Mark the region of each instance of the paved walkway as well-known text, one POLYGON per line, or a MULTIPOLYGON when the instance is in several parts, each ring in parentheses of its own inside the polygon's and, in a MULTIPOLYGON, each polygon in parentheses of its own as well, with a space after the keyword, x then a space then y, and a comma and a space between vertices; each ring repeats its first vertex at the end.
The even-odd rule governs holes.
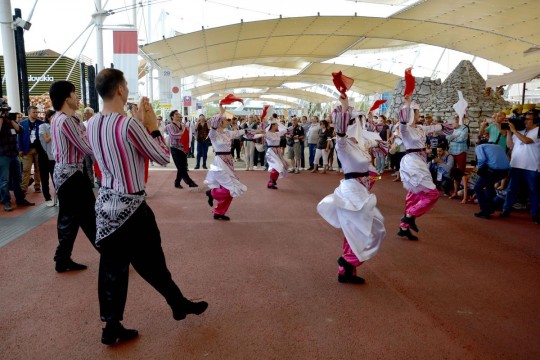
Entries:
MULTIPOLYGON (((523 211, 508 219, 481 220, 473 217, 476 207, 443 197, 432 212, 418 220, 420 242, 410 242, 395 236, 403 208, 404 190, 387 175, 374 188, 389 233, 378 255, 359 268, 360 275, 366 278, 367 284, 360 286, 339 284, 336 280, 337 260, 341 246, 341 233, 324 222, 315 211, 316 203, 336 187, 341 177, 334 173, 325 175, 302 172, 279 181, 279 191, 265 189, 268 173, 239 171, 239 176, 249 189, 245 195, 234 200, 229 213, 231 222, 213 221, 203 188, 178 190, 172 187, 175 171, 151 171, 148 186, 148 202, 156 214, 169 269, 187 297, 207 300, 211 306, 205 314, 178 322, 173 320, 165 301, 132 270, 124 324, 140 331, 140 339, 113 348, 100 345, 101 326, 97 296, 98 255, 80 231, 72 258, 89 266, 88 270, 77 273, 56 274, 52 258, 56 244, 56 216, 51 218, 0 248, 0 347, 3 359, 344 359, 540 359, 540 249, 538 245, 540 230, 523 211)), ((190 175, 202 186, 206 171, 191 171, 190 175)), ((15 218, 23 214, 17 210, 0 218, 15 218)))

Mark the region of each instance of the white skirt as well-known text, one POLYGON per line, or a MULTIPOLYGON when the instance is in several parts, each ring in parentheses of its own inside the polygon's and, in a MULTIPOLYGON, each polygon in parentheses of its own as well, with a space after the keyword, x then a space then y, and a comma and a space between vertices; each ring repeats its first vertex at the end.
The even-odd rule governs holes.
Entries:
POLYGON ((435 184, 433 182, 431 174, 427 165, 422 156, 414 153, 404 155, 400 163, 400 176, 403 183, 403 187, 408 191, 415 193, 432 190, 436 188, 435 184))
POLYGON ((336 228, 341 228, 352 250, 360 261, 365 261, 370 259, 377 253, 386 234, 386 230, 384 226, 384 218, 376 206, 377 200, 375 195, 370 193, 361 183, 354 179, 341 180, 339 187, 335 190, 333 194, 327 196, 318 204, 317 209, 319 213, 328 223, 336 228))
POLYGON ((288 165, 281 155, 281 153, 276 153, 276 149, 280 152, 279 148, 268 148, 266 154, 266 159, 269 166, 268 171, 276 170, 279 174, 279 178, 283 178, 288 176, 288 165))
POLYGON ((221 186, 229 190, 231 196, 236 197, 241 195, 247 191, 247 186, 241 183, 235 173, 220 157, 216 155, 213 162, 211 165, 204 182, 210 189, 217 188, 221 186))

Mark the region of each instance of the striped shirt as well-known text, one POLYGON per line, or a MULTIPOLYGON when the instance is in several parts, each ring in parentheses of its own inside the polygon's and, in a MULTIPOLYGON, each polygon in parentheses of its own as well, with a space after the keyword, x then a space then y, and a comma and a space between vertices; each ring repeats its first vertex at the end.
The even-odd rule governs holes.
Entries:
POLYGON ((79 119, 73 116, 69 116, 59 110, 52 116, 51 123, 52 150, 56 163, 54 173, 54 183, 57 191, 60 189, 61 185, 77 171, 82 171, 82 164, 84 156, 88 154, 92 156, 92 150, 87 139, 85 126, 81 123, 79 119))
POLYGON ((88 121, 88 131, 89 141, 102 173, 101 185, 95 206, 96 212, 96 245, 120 228, 133 214, 145 200, 144 185, 145 159, 148 158, 162 165, 169 163, 169 151, 163 140, 159 131, 154 131, 151 136, 138 120, 115 113, 105 115, 99 114, 88 121))
POLYGON ((336 134, 345 134, 347 131, 348 124, 351 118, 352 118, 352 114, 353 108, 349 106, 344 112, 340 104, 333 110, 332 115, 332 122, 334 123, 336 134))
POLYGON ((173 122, 172 122, 166 126, 166 130, 170 137, 170 147, 179 149, 185 152, 185 150, 182 143, 181 144, 181 139, 185 129, 185 127, 181 126, 179 126, 173 122))
POLYGON ((400 109, 398 115, 400 123, 399 130, 400 128, 401 137, 405 146, 407 150, 412 149, 425 149, 426 134, 427 134, 443 130, 442 129, 442 125, 431 125, 427 126, 417 125, 414 127, 407 124, 407 123, 413 109, 407 107, 400 109))
POLYGON ((102 175, 101 185, 123 194, 131 194, 140 192, 144 190, 144 181, 145 157, 163 166, 169 162, 169 151, 161 136, 153 138, 138 120, 126 117, 117 113, 113 113, 105 115, 98 114, 88 121, 88 136, 95 158, 99 165, 102 175))

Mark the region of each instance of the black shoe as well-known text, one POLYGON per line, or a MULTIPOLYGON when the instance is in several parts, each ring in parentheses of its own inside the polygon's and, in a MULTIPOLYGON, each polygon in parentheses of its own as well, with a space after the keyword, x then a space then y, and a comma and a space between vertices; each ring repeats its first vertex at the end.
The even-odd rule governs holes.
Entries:
POLYGON ((9 212, 11 212, 13 209, 11 203, 7 203, 5 204, 4 205, 4 211, 9 212))
POLYGON ((175 182, 174 187, 179 189, 183 189, 182 185, 180 183, 176 183, 175 182))
POLYGON ((35 203, 29 202, 28 200, 24 199, 22 201, 18 202, 15 203, 19 206, 35 206, 35 203))
POLYGON ((57 272, 61 273, 69 271, 83 270, 88 269, 86 265, 76 263, 70 259, 69 261, 65 262, 56 262, 55 269, 57 272))
POLYGON ((415 231, 415 232, 419 232, 419 230, 416 224, 415 223, 415 219, 414 215, 413 217, 402 216, 401 221, 409 225, 409 228, 415 231))
POLYGON ((113 324, 109 323, 103 329, 102 335, 101 342, 106 345, 113 345, 120 341, 128 341, 138 337, 138 331, 134 329, 125 329, 122 324, 118 322, 113 324))
POLYGON ((348 262, 342 257, 340 256, 337 261, 338 265, 339 265, 344 268, 345 272, 345 276, 353 276, 354 266, 348 262))
POLYGON ((211 193, 211 190, 207 190, 206 193, 207 198, 208 196, 208 202, 209 206, 213 207, 213 201, 214 199, 211 193))
POLYGON ((224 215, 215 214, 213 215, 214 219, 219 220, 223 220, 228 221, 231 219, 228 216, 224 215))
POLYGON ((365 283, 365 279, 362 278, 354 275, 347 276, 345 275, 338 275, 338 282, 343 283, 362 284, 364 284, 365 283))
POLYGON ((491 217, 489 213, 485 213, 481 211, 477 213, 474 213, 474 216, 478 218, 489 219, 491 219, 491 217))
POLYGON ((203 169, 207 169, 208 168, 204 165, 203 164, 203 169))
POLYGON ((309 171, 310 171, 314 169, 314 167, 310 167, 306 170, 309 171))
POLYGON ((534 216, 533 218, 532 216, 532 221, 535 223, 540 225, 540 216, 534 216))
POLYGON ((204 301, 197 302, 193 302, 186 299, 186 301, 181 305, 173 308, 173 318, 176 320, 181 320, 185 319, 188 314, 200 315, 205 312, 208 307, 208 303, 204 301))
POLYGON ((190 184, 189 185, 190 188, 195 188, 199 186, 195 183, 193 182, 190 184))
POLYGON ((196 166, 196 167, 193 168, 195 169, 200 169, 200 166, 196 166))
POLYGON ((270 189, 278 189, 277 186, 273 185, 267 185, 267 188, 270 189))
POLYGON ((504 211, 499 214, 499 218, 506 218, 510 217, 510 215, 509 211, 504 211))
POLYGON ((405 236, 406 237, 410 240, 419 240, 417 239, 419 238, 412 234, 408 228, 404 230, 400 227, 400 228, 397 234, 398 236, 403 237, 405 236))

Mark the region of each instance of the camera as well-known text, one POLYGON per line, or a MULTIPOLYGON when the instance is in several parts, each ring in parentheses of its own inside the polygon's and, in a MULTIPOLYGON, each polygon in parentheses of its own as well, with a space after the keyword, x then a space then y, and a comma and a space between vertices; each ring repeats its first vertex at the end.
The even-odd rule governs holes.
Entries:
POLYGON ((9 107, 7 101, 4 99, 0 99, 0 113, 6 113, 10 111, 11 109, 11 107, 9 107))
POLYGON ((501 125, 501 130, 508 130, 510 129, 509 124, 509 122, 502 122, 501 125))

